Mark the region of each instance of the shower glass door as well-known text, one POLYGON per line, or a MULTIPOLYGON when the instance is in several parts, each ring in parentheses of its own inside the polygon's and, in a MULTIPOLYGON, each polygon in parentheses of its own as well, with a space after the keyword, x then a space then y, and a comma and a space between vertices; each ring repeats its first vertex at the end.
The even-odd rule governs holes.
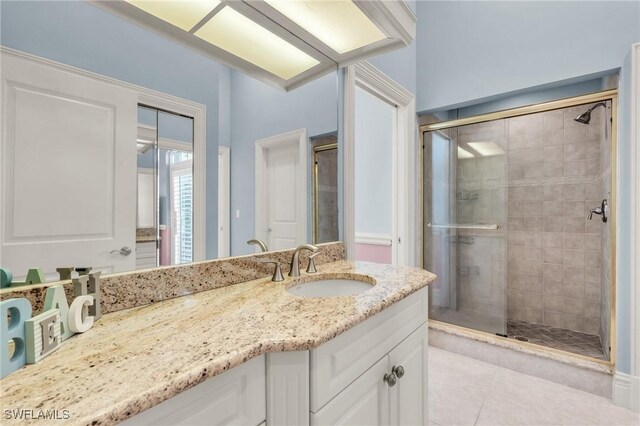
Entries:
POLYGON ((430 318, 453 324, 506 336, 506 162, 507 128, 505 119, 434 131, 424 132, 424 268, 438 275, 436 283, 430 286, 430 318))

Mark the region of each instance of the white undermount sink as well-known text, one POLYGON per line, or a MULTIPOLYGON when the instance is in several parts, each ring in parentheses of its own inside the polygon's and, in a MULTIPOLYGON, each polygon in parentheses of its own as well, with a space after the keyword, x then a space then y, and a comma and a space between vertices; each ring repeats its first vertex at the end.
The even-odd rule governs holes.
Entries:
POLYGON ((300 283, 295 285, 287 289, 290 294, 302 297, 327 297, 350 296, 364 292, 373 288, 373 284, 361 281, 348 279, 326 279, 322 280, 300 283))

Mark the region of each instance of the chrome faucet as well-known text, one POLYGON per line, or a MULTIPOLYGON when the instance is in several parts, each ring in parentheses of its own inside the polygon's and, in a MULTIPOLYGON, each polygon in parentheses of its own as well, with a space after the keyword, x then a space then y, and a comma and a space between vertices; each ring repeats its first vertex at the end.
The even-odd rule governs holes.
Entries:
POLYGON ((267 245, 262 241, 258 239, 251 239, 246 242, 249 245, 258 245, 263 253, 268 251, 267 245))
POLYGON ((299 253, 304 250, 306 250, 314 252, 318 252, 318 247, 314 245, 308 244, 304 244, 297 247, 294 251, 291 262, 290 266, 290 270, 288 274, 291 277, 300 277, 299 258, 299 253))

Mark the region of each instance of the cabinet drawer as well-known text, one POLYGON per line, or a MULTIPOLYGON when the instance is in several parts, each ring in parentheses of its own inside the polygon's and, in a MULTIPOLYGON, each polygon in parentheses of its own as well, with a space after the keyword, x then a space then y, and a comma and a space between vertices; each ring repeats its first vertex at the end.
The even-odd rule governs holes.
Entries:
POLYGON ((428 313, 427 289, 426 287, 393 305, 319 347, 310 352, 310 408, 312 412, 317 412, 334 397, 385 355, 422 324, 426 322, 428 313))
POLYGON ((173 425, 258 425, 266 420, 266 404, 265 359, 263 355, 204 382, 158 405, 151 408, 124 422, 127 425, 156 425, 160 424, 173 425))
POLYGON ((136 243, 136 258, 141 258, 154 257, 155 259, 156 253, 156 242, 144 242, 140 243, 136 243))

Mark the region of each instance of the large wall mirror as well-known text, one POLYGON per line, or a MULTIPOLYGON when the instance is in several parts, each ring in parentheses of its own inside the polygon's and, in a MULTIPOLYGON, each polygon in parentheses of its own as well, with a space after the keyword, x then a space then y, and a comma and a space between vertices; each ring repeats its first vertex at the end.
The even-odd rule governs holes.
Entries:
POLYGON ((2 59, 2 178, 0 266, 11 270, 16 281, 23 280, 29 268, 42 268, 48 282, 58 279, 57 267, 89 267, 109 273, 121 272, 294 247, 300 244, 338 240, 338 87, 336 70, 287 92, 228 67, 113 14, 85 2, 14 2, 3 6, 2 59), (151 59, 155 55, 166 58, 171 51, 176 61, 151 59), (136 88, 150 89, 154 96, 142 96, 136 88), (40 27, 37 34, 22 29, 40 27), (187 113, 200 107, 203 114, 187 113), (259 239, 264 245, 247 242, 259 239))

